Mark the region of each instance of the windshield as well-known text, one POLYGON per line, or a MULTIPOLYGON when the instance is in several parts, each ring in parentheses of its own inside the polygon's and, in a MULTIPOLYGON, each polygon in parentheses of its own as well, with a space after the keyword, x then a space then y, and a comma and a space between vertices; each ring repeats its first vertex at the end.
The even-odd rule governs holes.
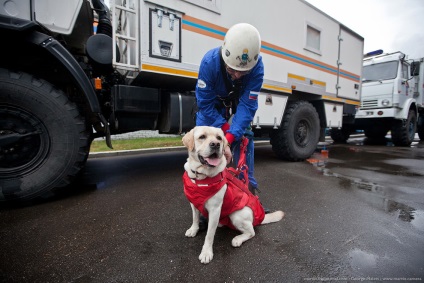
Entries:
POLYGON ((363 82, 374 81, 393 79, 397 77, 398 63, 398 61, 391 61, 389 62, 379 63, 371 65, 365 66, 363 68, 363 82))

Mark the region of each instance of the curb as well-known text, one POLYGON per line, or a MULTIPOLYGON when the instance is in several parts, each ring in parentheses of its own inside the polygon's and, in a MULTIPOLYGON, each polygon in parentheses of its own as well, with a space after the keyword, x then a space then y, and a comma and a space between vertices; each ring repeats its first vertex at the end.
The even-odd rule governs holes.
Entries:
MULTIPOLYGON (((187 147, 183 146, 176 146, 175 147, 171 147, 151 148, 145 149, 123 150, 116 151, 96 152, 90 152, 89 154, 89 158, 91 159, 95 158, 108 157, 118 156, 135 155, 140 154, 155 153, 173 151, 185 151, 187 147)), ((269 141, 254 141, 255 146, 268 145, 269 145, 269 141)))
POLYGON ((186 147, 184 146, 179 146, 175 147, 171 147, 153 148, 144 149, 124 150, 115 151, 99 152, 90 152, 89 154, 89 158, 96 158, 105 157, 118 156, 133 155, 138 154, 155 153, 160 152, 177 151, 181 151, 186 149, 186 147))

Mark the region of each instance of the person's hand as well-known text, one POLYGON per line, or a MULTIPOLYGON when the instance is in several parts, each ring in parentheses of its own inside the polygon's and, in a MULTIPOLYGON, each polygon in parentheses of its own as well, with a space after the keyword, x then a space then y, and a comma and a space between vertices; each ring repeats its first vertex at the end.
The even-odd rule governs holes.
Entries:
POLYGON ((227 163, 227 166, 232 160, 232 155, 230 146, 225 146, 224 151, 224 155, 226 159, 227 163))

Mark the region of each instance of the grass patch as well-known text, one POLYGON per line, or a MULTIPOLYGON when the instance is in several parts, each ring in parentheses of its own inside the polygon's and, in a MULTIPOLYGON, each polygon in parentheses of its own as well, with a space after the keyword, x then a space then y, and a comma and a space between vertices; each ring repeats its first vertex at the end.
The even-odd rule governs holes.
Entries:
POLYGON ((123 140, 112 140, 113 149, 108 148, 105 140, 97 141, 93 141, 91 145, 90 152, 99 152, 110 151, 127 150, 140 149, 153 148, 178 146, 182 146, 182 137, 154 137, 152 138, 143 138, 123 140))

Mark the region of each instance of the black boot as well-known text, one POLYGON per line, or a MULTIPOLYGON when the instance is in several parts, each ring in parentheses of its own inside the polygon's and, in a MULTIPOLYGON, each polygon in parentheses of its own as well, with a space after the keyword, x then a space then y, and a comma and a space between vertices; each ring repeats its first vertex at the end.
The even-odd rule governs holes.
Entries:
MULTIPOLYGON (((249 190, 252 194, 256 196, 256 192, 260 192, 258 188, 253 186, 250 183, 248 187, 249 189, 249 190)), ((267 214, 270 213, 270 209, 265 207, 263 207, 266 215, 267 214)), ((262 202, 261 203, 262 205, 262 202)))
POLYGON ((256 195, 256 191, 258 191, 257 187, 255 187, 250 184, 248 186, 249 191, 254 195, 256 195))

